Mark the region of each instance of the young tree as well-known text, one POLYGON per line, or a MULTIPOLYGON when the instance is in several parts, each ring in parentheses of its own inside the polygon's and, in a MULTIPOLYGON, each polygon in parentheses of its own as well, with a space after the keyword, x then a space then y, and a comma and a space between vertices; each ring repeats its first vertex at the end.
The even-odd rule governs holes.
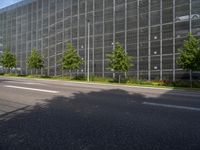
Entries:
POLYGON ((73 46, 72 43, 68 43, 67 46, 67 47, 66 51, 65 51, 63 56, 61 60, 62 68, 64 70, 69 70, 70 74, 70 80, 72 76, 72 71, 76 69, 79 69, 81 65, 83 62, 81 58, 77 53, 77 52, 73 46))
POLYGON ((115 49, 112 52, 112 54, 110 54, 107 56, 109 60, 109 68, 111 71, 118 72, 119 74, 119 84, 120 82, 120 73, 127 73, 130 68, 131 67, 133 66, 132 61, 133 61, 133 57, 129 56, 127 52, 125 52, 125 51, 121 44, 117 42, 115 45, 115 49))
POLYGON ((3 52, 3 53, 0 57, 0 63, 4 69, 5 67, 10 74, 10 71, 11 69, 16 67, 16 59, 15 55, 11 53, 9 49, 5 49, 3 52))
POLYGON ((30 55, 28 56, 27 61, 28 68, 33 69, 35 69, 35 72, 37 72, 37 70, 43 68, 44 66, 44 61, 41 55, 36 49, 32 49, 32 51, 30 55))
POLYGON ((195 71, 200 70, 200 40, 193 36, 192 33, 189 33, 187 38, 184 42, 183 45, 183 47, 178 50, 180 53, 180 54, 179 58, 177 62, 180 67, 185 70, 189 70, 190 72, 190 83, 192 88, 192 72, 195 71))

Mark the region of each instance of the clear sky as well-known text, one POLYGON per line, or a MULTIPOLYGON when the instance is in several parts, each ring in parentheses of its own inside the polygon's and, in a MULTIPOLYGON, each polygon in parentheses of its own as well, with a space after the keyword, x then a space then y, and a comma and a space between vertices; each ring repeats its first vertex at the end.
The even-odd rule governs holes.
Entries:
POLYGON ((17 2, 21 1, 23 0, 0 0, 0 9, 13 4, 17 2))

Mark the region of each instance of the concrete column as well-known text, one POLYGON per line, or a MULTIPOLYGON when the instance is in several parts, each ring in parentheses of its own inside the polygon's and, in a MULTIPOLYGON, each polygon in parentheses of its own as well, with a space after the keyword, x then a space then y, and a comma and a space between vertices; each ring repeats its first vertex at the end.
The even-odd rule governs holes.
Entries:
POLYGON ((54 67, 55 65, 54 72, 54 76, 58 75, 57 74, 57 68, 56 70, 57 66, 57 57, 56 59, 57 51, 56 53, 57 50, 56 45, 57 35, 56 37, 57 32, 56 28, 57 20, 57 0, 55 0, 55 62, 54 67))
MULTIPOLYGON (((50 41, 48 37, 48 62, 47 73, 48 77, 50 74, 50 65, 49 60, 50 62, 49 56, 50 58, 49 53, 49 47, 50 49, 49 45, 49 41, 50 41)), ((49 18, 48 21, 48 25, 50 25, 50 1, 48 4, 48 13, 49 11, 48 18, 49 18)), ((42 25, 43 23, 43 14, 42 16, 42 25)), ((42 26, 42 31, 43 29, 43 24, 42 26)), ((43 41, 42 43, 42 47, 43 47, 43 41)), ((43 8, 43 5, 42 6, 43 8)), ((42 13, 43 13, 43 12, 42 11, 42 13)), ((42 49, 43 49, 44 48, 42 48, 42 49)))
POLYGON ((84 55, 85 58, 84 59, 84 68, 85 78, 87 74, 87 50, 86 52, 87 48, 87 1, 85 1, 85 43, 84 50, 85 48, 84 53, 85 57, 84 55))
POLYGON ((116 7, 115 9, 116 5, 115 7, 115 1, 117 0, 113 0, 113 50, 115 47, 115 41, 116 43, 115 38, 115 19, 116 21, 115 11, 116 7))
POLYGON ((140 63, 139 65, 140 61, 139 60, 140 54, 139 47, 140 49, 139 42, 140 42, 139 37, 140 31, 139 33, 140 26, 140 22, 139 17, 140 13, 139 10, 139 6, 140 0, 137 0, 137 80, 141 79, 140 78, 140 73, 139 72, 140 68, 139 70, 140 66, 139 68, 140 63))
POLYGON ((163 27, 162 29, 162 19, 163 15, 162 10, 162 1, 164 0, 160 0, 160 80, 163 80, 163 55, 162 57, 163 53, 163 47, 162 49, 163 44, 163 40, 162 37, 163 39, 162 31, 163 27))
POLYGON ((95 68, 93 67, 95 67, 94 54, 95 56, 94 47, 94 33, 95 29, 94 31, 94 26, 95 12, 95 0, 93 0, 93 21, 92 28, 93 32, 92 41, 93 48, 92 46, 92 73, 94 77, 95 73, 95 68))
POLYGON ((191 34, 192 30, 192 16, 191 18, 192 12, 192 0, 189 0, 189 14, 190 18, 189 23, 189 31, 191 34))
POLYGON ((175 37, 176 39, 175 34, 175 23, 176 19, 174 18, 176 18, 175 13, 175 0, 173 0, 173 81, 175 81, 175 66, 176 62, 175 57, 175 46, 176 42, 175 44, 175 37))
POLYGON ((151 6, 150 3, 151 5, 151 0, 148 0, 148 80, 151 80, 151 6))
POLYGON ((105 75, 105 40, 104 42, 105 34, 105 21, 104 23, 105 17, 105 0, 103 0, 103 42, 102 55, 102 77, 106 76, 105 75))

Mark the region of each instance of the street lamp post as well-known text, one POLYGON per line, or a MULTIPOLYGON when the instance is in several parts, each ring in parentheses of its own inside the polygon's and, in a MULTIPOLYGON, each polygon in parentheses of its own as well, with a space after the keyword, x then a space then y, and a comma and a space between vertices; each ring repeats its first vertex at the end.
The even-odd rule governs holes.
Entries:
MULTIPOLYGON (((115 48, 115 42, 114 41, 111 43, 113 47, 113 51, 115 48)), ((113 80, 115 78, 115 74, 114 69, 110 70, 113 72, 113 80)))
MULTIPOLYGON (((0 45, 0 52, 2 47, 3 49, 3 44, 1 42, 0 45)), ((1 35, 0 38, 0 39, 4 39, 3 38, 1 35)), ((0 41, 1 41, 2 40, 0 40, 0 41)))
POLYGON ((88 19, 88 58, 87 62, 88 60, 87 65, 87 80, 89 83, 90 79, 90 73, 89 70, 90 72, 89 66, 90 68, 89 60, 90 62, 90 52, 89 54, 90 46, 90 22, 88 19))
POLYGON ((0 43, 0 53, 3 53, 2 48, 3 48, 3 44, 0 43))
MULTIPOLYGON (((1 48, 3 48, 3 44, 1 42, 0 44, 0 55, 4 53, 3 52, 1 48)), ((3 66, 0 66, 0 73, 2 69, 2 73, 4 70, 3 66)), ((0 38, 1 38, 1 37, 0 36, 0 38)))
MULTIPOLYGON (((3 53, 1 48, 3 48, 3 44, 1 42, 0 45, 0 53, 3 53)), ((3 39, 1 35, 0 38, 1 39, 3 39)))

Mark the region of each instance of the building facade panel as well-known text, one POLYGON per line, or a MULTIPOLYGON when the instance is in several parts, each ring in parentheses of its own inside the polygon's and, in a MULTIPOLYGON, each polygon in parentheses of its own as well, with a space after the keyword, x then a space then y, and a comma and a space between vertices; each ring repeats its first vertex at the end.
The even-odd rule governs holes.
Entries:
POLYGON ((10 48, 17 58, 17 67, 21 73, 28 73, 32 72, 26 67, 26 60, 32 49, 35 48, 39 50, 44 57, 45 62, 45 66, 39 73, 46 75, 62 75, 67 72, 61 70, 59 61, 62 56, 68 42, 72 42, 77 51, 85 62, 77 72, 80 74, 86 73, 87 67, 87 53, 88 43, 90 44, 90 70, 91 74, 101 76, 112 76, 112 72, 107 69, 108 65, 107 54, 111 52, 116 42, 120 42, 124 47, 128 54, 134 57, 134 65, 129 72, 129 76, 139 79, 152 80, 175 80, 183 77, 184 78, 188 76, 188 72, 182 71, 176 63, 179 54, 177 49, 182 46, 183 42, 187 36, 188 32, 192 32, 196 36, 200 36, 200 0, 25 0, 0 10, 0 52, 5 48, 10 48), (88 42, 88 34, 88 19, 90 22, 90 37, 88 42))

